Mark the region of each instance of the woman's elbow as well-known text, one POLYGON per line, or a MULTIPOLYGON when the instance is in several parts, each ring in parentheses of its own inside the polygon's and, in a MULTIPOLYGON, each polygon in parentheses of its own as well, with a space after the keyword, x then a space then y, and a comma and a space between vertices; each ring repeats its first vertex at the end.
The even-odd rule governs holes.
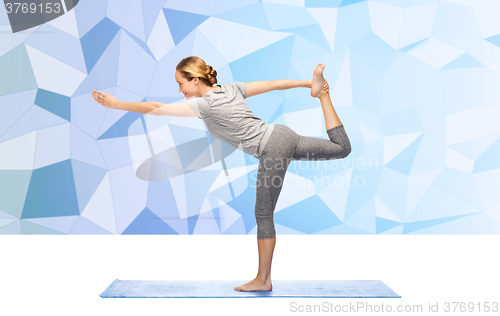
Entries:
POLYGON ((145 114, 156 116, 158 116, 162 115, 160 109, 161 108, 163 104, 162 104, 158 102, 151 102, 151 103, 148 108, 148 110, 145 114))

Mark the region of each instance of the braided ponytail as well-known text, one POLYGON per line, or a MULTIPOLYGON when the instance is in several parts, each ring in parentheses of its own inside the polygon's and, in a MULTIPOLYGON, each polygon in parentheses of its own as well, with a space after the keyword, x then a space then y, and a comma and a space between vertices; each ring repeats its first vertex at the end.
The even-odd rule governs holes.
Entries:
POLYGON ((216 84, 217 82, 217 77, 216 79, 217 73, 217 72, 212 66, 208 65, 207 64, 207 69, 206 78, 210 83, 210 85, 216 84))
POLYGON ((202 58, 195 56, 190 56, 181 60, 176 67, 176 70, 180 72, 182 76, 186 78, 189 81, 197 77, 207 85, 210 86, 217 83, 217 71, 211 66, 206 64, 202 58))

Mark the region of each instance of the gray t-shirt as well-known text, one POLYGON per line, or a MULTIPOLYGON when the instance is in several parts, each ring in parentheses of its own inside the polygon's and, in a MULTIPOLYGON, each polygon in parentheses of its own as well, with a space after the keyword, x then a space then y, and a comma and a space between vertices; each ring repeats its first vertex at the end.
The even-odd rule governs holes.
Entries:
POLYGON ((207 93, 201 97, 197 97, 186 100, 188 104, 204 122, 207 129, 210 134, 231 145, 255 157, 259 158, 274 128, 274 124, 268 124, 253 114, 244 100, 247 96, 245 83, 240 82, 218 85, 222 90, 216 89, 207 93))

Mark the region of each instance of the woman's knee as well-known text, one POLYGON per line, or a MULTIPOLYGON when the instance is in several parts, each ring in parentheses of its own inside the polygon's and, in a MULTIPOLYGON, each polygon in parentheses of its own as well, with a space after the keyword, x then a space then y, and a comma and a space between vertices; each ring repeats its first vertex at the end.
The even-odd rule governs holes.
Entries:
POLYGON ((257 236, 260 240, 261 239, 273 238, 275 234, 275 228, 273 219, 258 217, 260 218, 256 218, 257 220, 257 236))
POLYGON ((346 158, 351 152, 351 147, 349 142, 347 145, 345 145, 343 150, 341 154, 341 158, 346 158))
POLYGON ((273 234, 268 236, 264 235, 257 234, 257 238, 260 239, 270 239, 275 237, 275 231, 273 234))

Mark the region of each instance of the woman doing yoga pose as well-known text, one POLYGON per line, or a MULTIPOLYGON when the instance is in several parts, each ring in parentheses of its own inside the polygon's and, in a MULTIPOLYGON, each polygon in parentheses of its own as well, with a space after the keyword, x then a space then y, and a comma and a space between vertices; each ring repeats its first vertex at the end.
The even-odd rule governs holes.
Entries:
POLYGON ((271 263, 276 241, 274 221, 274 212, 289 163, 293 160, 329 160, 345 158, 351 151, 351 145, 342 123, 337 115, 330 98, 328 84, 323 77, 324 64, 319 64, 314 71, 312 81, 292 80, 282 80, 227 83, 215 87, 217 72, 200 58, 193 55, 181 60, 176 68, 175 77, 180 90, 188 100, 180 103, 164 104, 157 102, 129 102, 117 101, 112 94, 95 91, 91 94, 96 101, 105 107, 154 115, 162 115, 188 117, 198 117, 203 120, 210 134, 259 159, 256 190, 255 214, 257 226, 257 235, 259 258, 259 268, 255 279, 234 289, 240 291, 272 291, 271 274, 271 263), (285 124, 268 124, 257 117, 250 111, 244 99, 259 94, 274 90, 283 90, 297 87, 311 88, 311 97, 319 98, 324 115, 326 131, 329 139, 318 138, 299 135, 285 124))

